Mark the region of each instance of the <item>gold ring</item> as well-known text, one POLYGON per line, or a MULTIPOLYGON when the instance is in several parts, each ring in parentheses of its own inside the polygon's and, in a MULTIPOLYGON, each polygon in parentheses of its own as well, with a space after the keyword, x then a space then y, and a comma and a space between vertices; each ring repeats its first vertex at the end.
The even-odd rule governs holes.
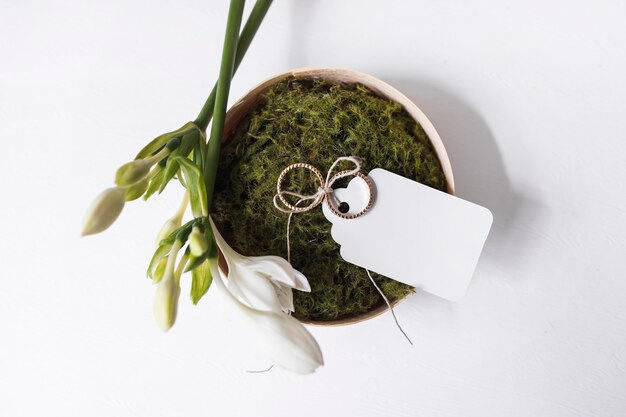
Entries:
MULTIPOLYGON (((369 196, 368 201, 366 205, 360 212, 353 214, 349 214, 341 213, 338 209, 333 203, 331 198, 327 198, 328 208, 337 216, 344 219, 353 219, 361 216, 368 212, 371 207, 372 207, 374 199, 374 187, 373 183, 369 177, 365 175, 360 172, 356 172, 354 175, 364 180, 368 187, 369 196)), ((340 176, 350 172, 349 170, 339 172, 332 177, 330 181, 331 184, 340 176)))
POLYGON ((284 196, 284 193, 282 189, 282 183, 287 173, 292 170, 299 168, 304 168, 313 172, 318 179, 321 187, 323 187, 324 181, 323 177, 320 171, 312 165, 307 163, 296 163, 291 165, 290 165, 283 170, 279 176, 277 183, 277 194, 282 203, 293 212, 301 212, 310 210, 320 204, 325 195, 322 194, 307 206, 298 207, 289 203, 284 196))

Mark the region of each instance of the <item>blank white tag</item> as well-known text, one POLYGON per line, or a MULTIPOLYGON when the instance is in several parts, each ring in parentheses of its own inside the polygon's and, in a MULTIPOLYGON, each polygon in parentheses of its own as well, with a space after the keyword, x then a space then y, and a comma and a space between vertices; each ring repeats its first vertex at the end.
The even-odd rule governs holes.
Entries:
MULTIPOLYGON (((465 294, 491 226, 493 219, 491 212, 485 208, 382 169, 378 168, 371 171, 368 176, 373 181, 375 189, 374 203, 368 212, 354 219, 343 219, 333 214, 328 207, 327 200, 323 205, 323 213, 332 224, 332 237, 340 246, 341 257, 346 261, 452 301, 458 300, 465 294)), ((356 177, 350 181, 347 188, 337 188, 334 192, 339 201, 349 203, 349 213, 357 213, 366 205, 368 198, 368 187, 363 179, 356 177)))

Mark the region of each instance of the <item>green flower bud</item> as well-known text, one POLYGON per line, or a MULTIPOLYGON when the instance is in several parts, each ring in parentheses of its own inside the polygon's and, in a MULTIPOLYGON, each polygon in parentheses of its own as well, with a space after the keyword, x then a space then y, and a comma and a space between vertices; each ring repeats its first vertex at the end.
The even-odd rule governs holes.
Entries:
POLYGON ((177 148, 181 143, 181 138, 179 137, 175 137, 167 142, 166 147, 171 151, 177 148))
POLYGON ((155 241, 155 249, 159 245, 162 240, 166 238, 178 228, 181 226, 181 219, 177 217, 174 217, 167 220, 163 225, 157 235, 155 241))
POLYGON ((88 211, 84 221, 83 228, 81 235, 84 236, 101 232, 107 229, 117 218, 123 209, 125 202, 125 191, 117 186, 104 191, 97 197, 88 211))
POLYGON ((189 246, 191 252, 193 256, 198 257, 202 256, 209 249, 209 245, 204 233, 201 232, 198 227, 194 226, 188 238, 189 246))
POLYGON ((165 273, 168 261, 168 256, 164 256, 159 262, 155 270, 152 278, 154 283, 157 283, 161 281, 165 273))
POLYGON ((151 165, 149 162, 143 159, 137 159, 121 166, 117 171, 115 177, 115 184, 120 187, 129 187, 143 180, 148 175, 151 165))
POLYGON ((174 324, 176 320, 178 303, 181 289, 179 283, 174 278, 172 271, 167 271, 166 274, 161 281, 157 285, 154 309, 154 315, 158 326, 165 331, 169 330, 174 324))
POLYGON ((125 201, 132 201, 137 199, 141 197, 146 191, 148 187, 150 182, 148 178, 144 178, 143 180, 127 188, 126 189, 125 201))
POLYGON ((180 294, 180 275, 182 272, 182 266, 180 271, 175 271, 175 263, 178 251, 182 248, 182 242, 175 241, 168 256, 163 277, 157 285, 154 309, 154 315, 157 323, 165 332, 174 325, 176 319, 178 302, 180 294))

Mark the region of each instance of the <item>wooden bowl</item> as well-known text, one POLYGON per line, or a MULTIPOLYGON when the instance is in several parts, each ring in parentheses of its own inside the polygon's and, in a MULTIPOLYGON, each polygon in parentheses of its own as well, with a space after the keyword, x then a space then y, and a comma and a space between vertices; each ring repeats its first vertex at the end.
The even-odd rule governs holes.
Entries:
MULTIPOLYGON (((273 77, 261 83, 247 93, 232 106, 226 114, 224 134, 222 141, 226 141, 229 135, 246 115, 261 102, 262 95, 272 86, 290 76, 323 79, 343 83, 358 83, 367 87, 379 96, 396 102, 402 105, 409 115, 420 124, 430 140, 441 164, 447 183, 447 193, 454 195, 455 189, 452 168, 442 140, 432 124, 426 116, 415 104, 399 91, 386 83, 370 75, 349 69, 337 68, 303 68, 289 71, 273 77)), ((377 316, 388 310, 387 305, 384 304, 370 311, 357 316, 329 321, 302 320, 306 324, 324 326, 333 326, 353 324, 367 320, 377 316)), ((226 263, 220 255, 220 267, 223 271, 227 271, 226 263)), ((408 295, 393 302, 394 306, 405 299, 408 295)))

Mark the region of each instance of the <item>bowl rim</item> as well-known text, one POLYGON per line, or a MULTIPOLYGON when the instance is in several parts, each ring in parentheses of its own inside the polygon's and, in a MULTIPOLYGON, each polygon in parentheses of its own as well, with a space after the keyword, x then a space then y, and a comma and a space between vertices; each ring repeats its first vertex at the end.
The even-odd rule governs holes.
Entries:
MULTIPOLYGON (((225 117, 224 132, 221 141, 226 142, 230 134, 239 122, 258 102, 264 92, 277 83, 288 77, 296 77, 326 79, 337 82, 362 84, 379 96, 399 103, 415 121, 421 125, 433 146, 443 169, 447 184, 447 192, 455 196, 455 184, 450 160, 442 140, 432 123, 421 109, 400 91, 383 81, 366 73, 347 68, 335 67, 303 67, 284 72, 267 79, 258 84, 246 93, 230 107, 225 117)), ((313 320, 298 320, 304 324, 316 326, 339 326, 355 324, 374 318, 389 310, 385 303, 365 313, 349 317, 329 321, 313 320)), ((410 297, 412 292, 390 303, 393 307, 410 297)), ((226 263, 220 263, 221 269, 226 263)))

